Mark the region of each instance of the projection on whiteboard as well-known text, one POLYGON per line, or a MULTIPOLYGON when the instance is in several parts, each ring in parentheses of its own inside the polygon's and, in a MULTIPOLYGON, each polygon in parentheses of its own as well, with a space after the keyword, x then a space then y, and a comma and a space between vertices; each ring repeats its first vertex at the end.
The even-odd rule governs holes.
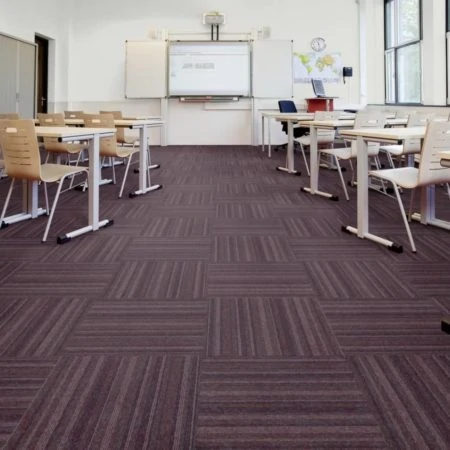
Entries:
POLYGON ((250 52, 248 42, 233 42, 227 41, 213 42, 171 42, 169 46, 169 96, 250 96, 250 52))

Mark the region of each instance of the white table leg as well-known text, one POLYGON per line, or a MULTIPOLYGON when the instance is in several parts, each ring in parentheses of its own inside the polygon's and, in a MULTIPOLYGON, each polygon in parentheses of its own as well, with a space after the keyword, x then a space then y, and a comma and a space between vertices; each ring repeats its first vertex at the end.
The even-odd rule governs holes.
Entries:
POLYGON ((289 174, 300 175, 300 172, 296 171, 294 167, 294 151, 293 146, 294 148, 293 137, 293 122, 288 120, 287 122, 288 130, 288 140, 286 158, 286 166, 284 167, 278 166, 277 170, 289 173, 289 174))

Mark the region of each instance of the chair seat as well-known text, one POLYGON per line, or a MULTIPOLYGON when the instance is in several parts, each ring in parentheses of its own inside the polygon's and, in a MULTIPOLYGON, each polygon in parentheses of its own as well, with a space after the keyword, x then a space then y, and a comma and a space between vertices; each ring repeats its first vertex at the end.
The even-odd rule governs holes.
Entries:
POLYGON ((346 160, 352 158, 352 154, 351 149, 350 147, 341 147, 337 148, 320 150, 321 153, 328 154, 338 157, 340 159, 342 159, 346 160))
POLYGON ((132 154, 139 152, 139 147, 129 147, 117 146, 117 157, 127 157, 131 155, 132 154))
POLYGON ((369 175, 374 176, 378 178, 392 182, 404 188, 408 188, 412 189, 418 186, 419 174, 419 170, 414 167, 400 167, 402 168, 386 169, 369 171, 369 175))
POLYGON ((87 168, 80 166, 72 166, 47 163, 49 164, 41 164, 41 171, 42 181, 47 182, 54 182, 58 180, 67 175, 79 173, 84 171, 87 172, 87 168))
POLYGON ((406 154, 420 153, 420 145, 417 147, 406 147, 401 144, 395 144, 393 145, 386 145, 380 146, 380 150, 386 151, 395 156, 398 156, 406 154))

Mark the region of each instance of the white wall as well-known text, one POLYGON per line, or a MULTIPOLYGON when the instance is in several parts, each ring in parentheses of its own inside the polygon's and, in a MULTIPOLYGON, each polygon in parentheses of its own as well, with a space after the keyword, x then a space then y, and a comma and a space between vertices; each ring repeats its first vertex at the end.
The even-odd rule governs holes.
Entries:
POLYGON ((57 109, 66 105, 68 91, 68 79, 67 72, 69 57, 68 44, 72 1, 56 0, 42 0, 38 1, 20 0, 9 1, 1 0, 0 27, 0 32, 34 43, 35 33, 39 34, 52 40, 50 44, 49 66, 49 109, 57 109))
MULTIPOLYGON (((182 33, 203 33, 204 38, 209 39, 211 29, 200 24, 202 13, 214 9, 226 14, 226 24, 220 27, 221 36, 232 38, 250 33, 264 26, 270 27, 270 39, 293 39, 295 51, 310 51, 310 41, 317 36, 325 37, 328 51, 341 52, 344 65, 354 67, 354 78, 348 80, 347 84, 327 84, 327 94, 340 97, 337 103, 358 103, 359 93, 357 86, 359 61, 358 6, 354 0, 341 0, 337 2, 326 0, 317 0, 312 4, 310 0, 218 0, 213 5, 208 0, 129 0, 125 7, 121 0, 77 0, 73 17, 69 85, 69 101, 73 107, 94 111, 101 108, 118 107, 128 113, 158 113, 160 105, 158 100, 134 101, 124 99, 124 88, 125 40, 147 40, 150 30, 167 29, 171 37, 177 34, 177 38, 191 39, 194 35, 182 33)), ((237 105, 237 111, 203 104, 181 104, 175 100, 170 100, 168 114, 168 144, 252 144, 251 126, 252 122, 251 112, 247 103, 237 105)), ((296 84, 294 93, 297 103, 304 104, 304 98, 312 95, 311 84, 296 84)), ((275 136, 280 141, 286 140, 280 131, 280 125, 276 124, 275 136)), ((277 108, 275 99, 267 105, 277 108)))

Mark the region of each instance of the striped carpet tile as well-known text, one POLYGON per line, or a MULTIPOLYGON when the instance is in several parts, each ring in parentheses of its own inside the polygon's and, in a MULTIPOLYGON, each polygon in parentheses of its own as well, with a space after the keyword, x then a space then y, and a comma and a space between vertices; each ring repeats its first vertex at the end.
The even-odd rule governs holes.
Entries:
POLYGON ((258 204, 254 203, 250 204, 230 203, 220 203, 216 205, 216 217, 220 219, 239 219, 243 220, 250 219, 265 219, 274 217, 273 213, 272 208, 269 208, 268 204, 258 204))
POLYGON ((252 235, 261 236, 273 236, 277 235, 284 236, 286 235, 285 231, 282 227, 280 219, 275 218, 271 218, 267 219, 249 219, 245 220, 231 219, 226 220, 222 219, 218 219, 211 221, 211 234, 215 236, 223 235, 248 236, 252 235))
POLYGON ((200 261, 160 261, 154 262, 132 261, 124 261, 116 272, 105 295, 106 298, 121 300, 140 298, 151 299, 162 299, 166 298, 173 299, 200 299, 204 297, 205 293, 205 263, 200 261))
POLYGON ((338 298, 342 299, 349 298, 415 298, 416 292, 401 271, 394 271, 382 261, 345 261, 309 261, 305 262, 305 269, 311 278, 318 297, 323 298, 338 298))
POLYGON ((209 260, 211 253, 211 243, 207 237, 195 238, 153 237, 137 237, 132 240, 124 251, 121 257, 122 260, 143 261, 161 260, 166 261, 194 261, 209 260))
POLYGON ((183 191, 185 192, 171 192, 169 193, 165 192, 164 199, 164 204, 169 206, 178 205, 189 205, 187 206, 201 205, 205 206, 213 204, 213 192, 207 192, 203 191, 197 192, 189 192, 183 191))
POLYGON ((24 298, 15 298, 7 299, 3 297, 0 307, 0 356, 5 357, 36 357, 45 358, 56 356, 74 326, 86 308, 88 302, 84 299, 70 298, 47 299, 42 297, 24 298))
POLYGON ((225 299, 215 298, 210 300, 208 327, 207 356, 211 357, 252 358, 274 357, 287 358, 291 357, 342 356, 338 343, 317 303, 310 299, 288 298, 229 298, 225 299))
POLYGON ((203 217, 178 218, 160 217, 156 217, 148 221, 141 235, 148 237, 174 237, 178 238, 187 237, 191 238, 194 237, 207 237, 210 232, 210 219, 203 217))
POLYGON ((154 301, 150 302, 140 301, 123 303, 119 302, 94 302, 74 328, 64 347, 64 352, 101 353, 165 352, 204 353, 208 310, 206 301, 194 301, 154 301))
POLYGON ((289 237, 305 238, 314 237, 325 237, 323 238, 331 237, 335 238, 336 236, 341 237, 342 233, 336 223, 336 217, 287 217, 280 220, 289 237))
POLYGON ((49 296, 60 296, 76 295, 80 296, 101 295, 110 284, 114 275, 113 271, 119 267, 117 264, 109 263, 105 264, 95 263, 86 264, 80 263, 57 263, 44 262, 37 264, 29 264, 12 273, 4 282, 2 286, 2 294, 24 296, 32 295, 49 296))
POLYGON ((411 299, 396 299, 395 301, 383 299, 357 300, 353 299, 342 301, 319 301, 326 318, 342 349, 345 354, 379 352, 387 353, 400 352, 450 352, 450 338, 440 331, 440 321, 442 314, 438 306, 427 300, 411 299))
POLYGON ((287 262, 295 259, 287 238, 280 236, 217 236, 213 238, 212 259, 213 262, 236 262, 240 263, 251 262, 257 262, 261 263, 268 262, 287 262))
POLYGON ((363 392, 359 386, 348 364, 340 359, 330 358, 325 361, 308 359, 293 361, 267 360, 262 361, 206 360, 201 362, 198 398, 195 449, 226 448, 280 449, 297 448, 352 448, 356 449, 387 448, 382 431, 363 392))
POLYGON ((307 273, 304 264, 298 263, 271 263, 233 264, 217 263, 208 265, 207 286, 207 295, 220 297, 227 296, 297 296, 301 297, 314 296, 314 288, 310 278, 307 273))
POLYGON ((6 359, 2 358, 0 361, 0 447, 3 448, 9 438, 18 425, 25 412, 30 406, 49 375, 55 364, 54 360, 40 359, 6 359))
POLYGON ((450 382, 450 356, 446 355, 377 355, 354 357, 354 364, 371 398, 376 405, 391 448, 408 450, 413 449, 448 450, 450 439, 449 390, 450 382))
POLYGON ((47 382, 25 415, 5 448, 10 450, 23 449, 109 449, 191 449, 193 421, 194 399, 198 367, 197 357, 189 356, 163 356, 159 357, 139 356, 118 357, 110 356, 77 356, 61 358, 47 382))
POLYGON ((450 259, 433 262, 427 262, 425 270, 422 260, 415 263, 398 264, 396 268, 403 279, 410 283, 411 287, 414 289, 418 296, 448 296, 450 291, 450 259))

